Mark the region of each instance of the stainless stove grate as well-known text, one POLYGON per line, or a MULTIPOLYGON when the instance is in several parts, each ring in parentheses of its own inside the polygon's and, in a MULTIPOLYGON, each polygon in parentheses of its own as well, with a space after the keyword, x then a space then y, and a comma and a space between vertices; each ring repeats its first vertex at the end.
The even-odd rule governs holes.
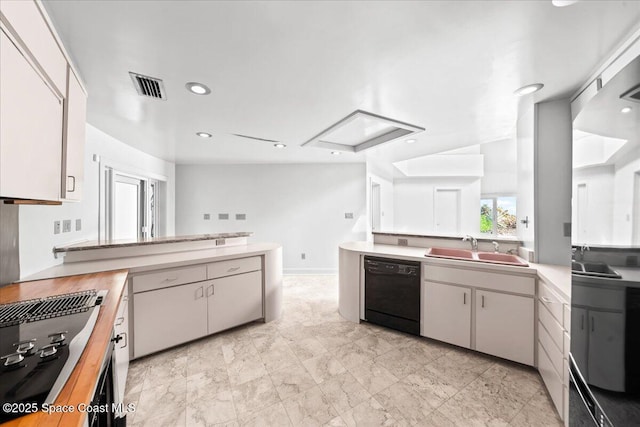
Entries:
POLYGON ((14 325, 26 322, 31 322, 82 312, 100 303, 100 297, 96 290, 83 291, 53 296, 44 298, 21 301, 14 303, 0 305, 0 328, 14 325))

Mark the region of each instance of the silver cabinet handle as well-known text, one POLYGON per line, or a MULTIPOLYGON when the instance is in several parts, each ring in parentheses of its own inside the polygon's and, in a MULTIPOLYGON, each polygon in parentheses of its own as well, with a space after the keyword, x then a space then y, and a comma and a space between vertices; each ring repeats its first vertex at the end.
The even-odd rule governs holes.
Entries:
POLYGON ((233 267, 228 269, 228 272, 234 272, 240 269, 239 265, 238 267, 233 267))
POLYGON ((174 276, 176 277, 170 277, 165 279, 164 281, 167 282, 171 282, 177 280, 178 280, 178 276, 174 276))
POLYGON ((463 292, 463 304, 466 305, 466 292, 463 292))
POLYGON ((583 313, 581 316, 581 330, 584 330, 584 317, 585 317, 583 313))
POLYGON ((118 335, 120 336, 124 336, 124 344, 119 348, 123 348, 127 347, 128 343, 128 335, 125 331, 118 335))
POLYGON ((548 304, 552 304, 555 302, 553 301, 547 297, 543 296, 541 296, 540 299, 544 302, 548 304))
POLYGON ((116 324, 115 322, 115 326, 119 326, 123 324, 124 322, 124 316, 118 318, 116 324))
POLYGON ((202 286, 196 289, 196 299, 198 299, 204 297, 204 289, 202 286))
POLYGON ((592 315, 591 320, 591 331, 594 332, 595 328, 595 319, 592 315))
POLYGON ((214 295, 215 289, 214 290, 214 285, 209 285, 211 286, 207 287, 206 296, 209 297, 213 295, 214 295))
POLYGON ((485 298, 483 294, 481 297, 481 307, 484 308, 485 306, 485 298))
POLYGON ((73 186, 72 184, 72 189, 67 189, 68 192, 75 192, 76 188, 76 180, 75 176, 70 175, 67 177, 72 179, 73 186))

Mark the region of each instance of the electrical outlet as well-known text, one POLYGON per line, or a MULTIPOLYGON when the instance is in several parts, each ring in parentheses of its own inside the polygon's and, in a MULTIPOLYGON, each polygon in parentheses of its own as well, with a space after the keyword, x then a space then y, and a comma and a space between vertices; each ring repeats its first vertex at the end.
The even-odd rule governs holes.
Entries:
POLYGON ((71 220, 63 220, 62 225, 62 231, 63 233, 70 232, 71 230, 71 220))
POLYGON ((346 220, 347 219, 352 219, 354 218, 354 214, 350 212, 348 212, 344 214, 346 220))
POLYGON ((304 260, 306 259, 306 255, 305 253, 301 253, 301 259, 304 260))
POLYGON ((203 217, 205 221, 206 220, 210 220, 210 215, 209 213, 205 213, 203 217))
POLYGON ((81 219, 76 219, 75 228, 76 231, 80 231, 82 227, 81 223, 81 219))
POLYGON ((54 221, 54 234, 60 234, 61 230, 61 222, 59 221, 54 221))

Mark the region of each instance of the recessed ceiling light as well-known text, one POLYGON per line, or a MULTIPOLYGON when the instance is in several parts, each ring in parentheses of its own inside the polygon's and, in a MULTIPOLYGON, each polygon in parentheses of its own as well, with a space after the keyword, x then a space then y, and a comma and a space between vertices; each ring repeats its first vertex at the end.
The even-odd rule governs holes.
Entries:
POLYGON ((195 82, 188 82, 185 86, 189 91, 195 94, 200 95, 206 95, 211 93, 211 90, 205 85, 201 83, 195 82))
POLYGON ((408 144, 412 144, 416 142, 416 139, 407 139, 405 142, 408 144))
POLYGON ((342 153, 338 151, 332 151, 331 154, 334 155, 339 155, 342 153))
POLYGON ((632 111, 632 107, 626 106, 621 109, 621 113, 626 114, 632 111))
POLYGON ((286 145, 281 143, 278 143, 274 144, 274 147, 279 148, 279 149, 286 148, 286 145))
POLYGON ((541 83, 534 83, 536 84, 532 84, 524 86, 513 92, 517 96, 522 96, 530 94, 538 91, 544 87, 545 86, 541 83))
POLYGON ((196 135, 203 138, 210 138, 213 136, 209 133, 203 132, 197 132, 196 135))
POLYGON ((572 5, 578 2, 580 0, 552 0, 552 4, 557 7, 563 7, 572 5))

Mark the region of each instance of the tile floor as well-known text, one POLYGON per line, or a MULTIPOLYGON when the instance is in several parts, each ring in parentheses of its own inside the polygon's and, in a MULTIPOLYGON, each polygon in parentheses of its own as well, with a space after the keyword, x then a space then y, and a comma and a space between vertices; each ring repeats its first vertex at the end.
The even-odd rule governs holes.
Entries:
POLYGON ((562 426, 539 376, 534 369, 431 340, 412 336, 368 324, 355 324, 342 319, 337 311, 337 276, 286 276, 284 282, 284 311, 281 319, 268 323, 254 323, 134 361, 130 365, 125 401, 136 404, 136 411, 128 415, 128 425, 139 426, 363 426, 562 426))

